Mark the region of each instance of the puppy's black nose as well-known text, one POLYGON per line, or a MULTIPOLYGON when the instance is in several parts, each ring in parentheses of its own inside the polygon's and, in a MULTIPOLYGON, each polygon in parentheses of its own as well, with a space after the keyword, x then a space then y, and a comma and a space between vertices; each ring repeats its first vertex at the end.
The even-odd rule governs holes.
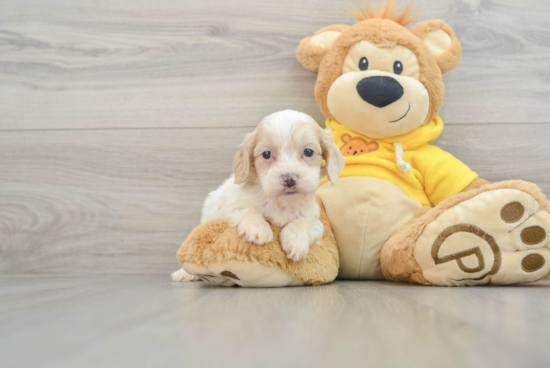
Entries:
POLYGON ((358 82, 356 88, 361 98, 365 101, 377 107, 382 108, 398 100, 403 96, 404 92, 403 88, 398 81, 391 77, 385 76, 374 76, 365 78, 358 82))
POLYGON ((284 185, 289 188, 291 188, 295 186, 296 185, 296 181, 294 177, 292 175, 288 175, 288 174, 284 176, 284 185))

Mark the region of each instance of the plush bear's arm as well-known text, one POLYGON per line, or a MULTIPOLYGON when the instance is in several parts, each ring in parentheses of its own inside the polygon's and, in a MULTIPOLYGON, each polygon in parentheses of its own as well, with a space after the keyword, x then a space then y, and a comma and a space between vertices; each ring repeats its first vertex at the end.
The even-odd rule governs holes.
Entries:
POLYGON ((475 182, 478 177, 469 167, 449 153, 435 146, 429 145, 425 145, 417 150, 425 155, 425 164, 423 172, 425 191, 431 203, 435 205, 448 198, 463 191, 470 185, 475 182))

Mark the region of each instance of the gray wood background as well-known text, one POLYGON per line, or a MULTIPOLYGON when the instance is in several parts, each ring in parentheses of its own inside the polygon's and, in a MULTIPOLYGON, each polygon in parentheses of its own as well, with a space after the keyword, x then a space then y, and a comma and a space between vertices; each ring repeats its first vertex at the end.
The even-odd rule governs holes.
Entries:
MULTIPOLYGON (((293 56, 299 40, 332 23, 353 23, 342 0, 212 0, 106 0, 0 0, 0 273, 169 273, 176 268, 175 251, 191 229, 199 223, 201 200, 230 174, 231 160, 242 137, 268 113, 289 108, 303 111, 324 122, 312 93, 316 75, 302 68, 293 56)), ((420 20, 440 17, 453 26, 464 46, 464 59, 459 67, 445 76, 447 95, 441 115, 447 126, 437 144, 457 156, 488 180, 523 179, 537 183, 550 195, 550 2, 537 0, 420 0, 417 5, 424 11, 420 20)))

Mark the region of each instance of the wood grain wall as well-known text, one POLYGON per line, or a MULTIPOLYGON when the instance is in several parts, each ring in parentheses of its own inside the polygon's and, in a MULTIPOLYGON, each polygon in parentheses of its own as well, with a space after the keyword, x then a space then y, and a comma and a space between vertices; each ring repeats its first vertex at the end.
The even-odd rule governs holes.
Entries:
MULTIPOLYGON (((215 0, 106 0, 0 0, 0 273, 168 273, 177 267, 174 252, 191 229, 198 224, 203 197, 229 176, 232 157, 244 135, 265 115, 286 108, 301 110, 323 121, 313 95, 316 74, 303 69, 293 57, 299 40, 332 23, 353 23, 342 0, 215 0)), ((537 182, 550 195, 550 2, 534 0, 420 0, 418 5, 424 11, 420 19, 441 18, 453 26, 464 47, 463 63, 445 76, 447 92, 441 115, 447 126, 437 144, 457 156, 488 180, 521 179, 537 182)))

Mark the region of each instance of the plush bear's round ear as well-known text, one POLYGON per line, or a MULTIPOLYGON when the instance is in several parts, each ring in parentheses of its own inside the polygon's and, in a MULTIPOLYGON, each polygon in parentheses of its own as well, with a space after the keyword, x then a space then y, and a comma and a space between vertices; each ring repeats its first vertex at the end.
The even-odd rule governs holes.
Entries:
POLYGON ((421 39, 429 49, 443 73, 447 72, 455 68, 460 62, 462 55, 462 50, 460 42, 458 41, 452 28, 445 22, 441 20, 431 20, 417 23, 411 30, 411 32, 421 39))
POLYGON ((347 134, 343 134, 341 137, 341 139, 344 143, 348 143, 350 142, 352 138, 351 135, 347 134))
POLYGON ((318 71, 321 61, 325 55, 332 46, 337 37, 346 29, 350 27, 346 25, 331 25, 333 26, 326 27, 315 33, 314 37, 308 37, 302 40, 296 52, 296 56, 301 65, 312 71, 318 71))

